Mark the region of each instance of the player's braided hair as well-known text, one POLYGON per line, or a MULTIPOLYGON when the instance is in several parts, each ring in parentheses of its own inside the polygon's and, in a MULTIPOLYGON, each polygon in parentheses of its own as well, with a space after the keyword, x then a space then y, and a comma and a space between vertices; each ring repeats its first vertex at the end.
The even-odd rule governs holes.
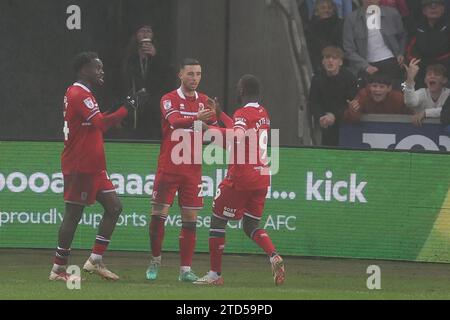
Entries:
POLYGON ((98 54, 94 52, 81 52, 74 57, 72 64, 73 70, 77 73, 86 65, 92 62, 93 60, 98 59, 98 54))

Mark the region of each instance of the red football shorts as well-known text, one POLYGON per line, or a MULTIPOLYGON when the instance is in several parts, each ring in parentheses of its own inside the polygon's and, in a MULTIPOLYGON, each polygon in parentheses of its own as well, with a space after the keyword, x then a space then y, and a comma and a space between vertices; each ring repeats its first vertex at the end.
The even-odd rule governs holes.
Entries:
POLYGON ((90 205, 95 203, 98 193, 104 193, 115 192, 116 190, 105 170, 95 174, 76 173, 74 174, 64 175, 64 202, 82 205, 90 205))
POLYGON ((154 183, 152 201, 153 204, 158 204, 167 206, 171 206, 177 191, 178 191, 178 202, 180 207, 187 209, 201 210, 203 207, 202 186, 201 175, 196 175, 192 176, 186 175, 176 175, 158 171, 154 183))
POLYGON ((238 220, 242 219, 244 215, 255 219, 260 220, 263 214, 266 196, 268 188, 253 190, 237 190, 228 185, 221 183, 218 190, 215 198, 213 202, 213 215, 219 219, 228 220, 238 220))

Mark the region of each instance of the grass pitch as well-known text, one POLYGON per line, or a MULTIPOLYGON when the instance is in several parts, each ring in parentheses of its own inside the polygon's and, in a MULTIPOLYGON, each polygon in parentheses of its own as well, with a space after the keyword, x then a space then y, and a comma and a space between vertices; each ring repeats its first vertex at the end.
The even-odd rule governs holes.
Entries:
MULTIPOLYGON (((158 279, 152 282, 145 280, 145 272, 149 258, 147 253, 137 252, 106 252, 105 261, 109 268, 118 273, 121 278, 118 282, 107 282, 94 275, 87 275, 79 290, 69 290, 63 282, 50 282, 47 278, 51 267, 53 250, 0 249, 0 299, 131 299, 196 300, 213 299, 226 300, 255 299, 259 300, 324 299, 450 299, 450 265, 406 262, 356 260, 352 259, 304 258, 285 257, 285 261, 287 277, 284 286, 274 287, 268 260, 265 256, 253 255, 225 255, 223 270, 225 285, 221 287, 204 287, 178 281, 178 253, 163 253, 163 265, 158 279), (369 265, 378 265, 381 269, 381 290, 367 290, 366 281, 369 276, 366 272, 369 265)), ((202 277, 209 267, 209 256, 205 254, 195 254, 193 269, 202 277)), ((73 250, 70 263, 82 266, 88 255, 89 251, 73 250)))

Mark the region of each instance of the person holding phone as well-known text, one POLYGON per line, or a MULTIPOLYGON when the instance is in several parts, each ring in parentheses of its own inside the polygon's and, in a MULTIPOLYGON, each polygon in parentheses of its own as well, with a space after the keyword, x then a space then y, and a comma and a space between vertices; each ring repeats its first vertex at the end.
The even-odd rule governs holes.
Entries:
POLYGON ((147 23, 143 23, 138 25, 132 35, 124 58, 122 64, 122 95, 134 94, 144 88, 147 94, 141 98, 138 102, 139 107, 136 112, 124 125, 122 137, 132 139, 161 140, 161 119, 154 115, 159 113, 159 101, 161 97, 169 88, 173 87, 175 80, 167 76, 172 73, 158 47, 155 43, 155 37, 153 29, 151 25, 147 23))

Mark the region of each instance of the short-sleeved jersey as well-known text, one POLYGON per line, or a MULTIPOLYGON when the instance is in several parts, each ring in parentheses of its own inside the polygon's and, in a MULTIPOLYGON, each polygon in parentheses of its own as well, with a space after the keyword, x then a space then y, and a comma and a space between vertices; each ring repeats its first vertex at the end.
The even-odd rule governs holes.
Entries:
POLYGON ((103 132, 98 128, 94 127, 90 121, 100 112, 98 104, 93 94, 87 87, 80 83, 75 83, 67 89, 64 99, 64 149, 62 153, 61 162, 62 170, 63 174, 80 173, 96 173, 106 169, 105 156, 103 142, 103 132))
MULTIPOLYGON (((207 108, 208 97, 204 94, 195 92, 195 97, 186 97, 180 88, 162 96, 160 105, 162 118, 162 138, 158 163, 158 171, 174 174, 183 175, 197 175, 201 174, 201 164, 195 164, 195 152, 197 152, 197 160, 202 154, 201 144, 198 150, 194 150, 194 127, 188 128, 175 129, 170 123, 168 119, 172 115, 177 114, 184 118, 189 118, 196 119, 199 110, 207 108), (170 141, 174 130, 179 130, 190 135, 190 144, 186 141, 170 141), (172 152, 175 147, 176 151, 181 150, 181 152, 173 152, 182 157, 189 159, 188 163, 180 163, 181 160, 176 160, 172 159, 172 152), (190 155, 184 154, 189 148, 190 155), (183 144, 183 148, 180 148, 181 144, 183 144)), ((218 120, 214 117, 208 124, 216 125, 218 120)))
POLYGON ((270 125, 270 118, 265 108, 257 103, 249 103, 235 111, 233 116, 234 128, 239 128, 244 130, 248 136, 245 139, 245 161, 239 150, 240 148, 235 141, 233 152, 231 152, 232 161, 229 166, 227 176, 224 182, 228 183, 238 190, 254 190, 266 188, 270 185, 270 178, 268 162, 268 144, 270 125))

